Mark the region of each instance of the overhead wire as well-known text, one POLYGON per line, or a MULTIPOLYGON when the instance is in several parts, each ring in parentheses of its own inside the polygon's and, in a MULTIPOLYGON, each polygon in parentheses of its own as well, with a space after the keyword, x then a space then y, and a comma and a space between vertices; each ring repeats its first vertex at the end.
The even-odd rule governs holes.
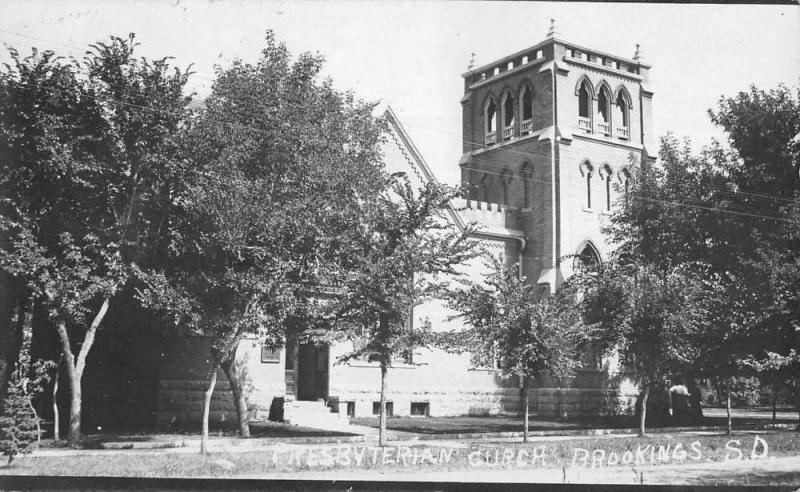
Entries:
MULTIPOLYGON (((784 218, 731 210, 694 204, 666 200, 652 196, 638 195, 631 195, 637 198, 668 204, 756 218, 786 222, 792 222, 784 218)), ((531 177, 520 177, 508 172, 508 168, 504 166, 501 171, 496 162, 483 158, 472 157, 471 161, 487 164, 486 168, 475 168, 461 165, 461 169, 487 174, 499 175, 511 180, 521 180, 546 184, 551 184, 549 180, 542 180, 531 177)), ((142 105, 120 100, 109 96, 96 96, 84 93, 80 96, 104 102, 109 102, 148 111, 174 116, 173 112, 161 108, 142 105)), ((495 152, 504 152, 527 157, 535 157, 550 158, 550 154, 532 152, 528 151, 524 152, 506 148, 498 147, 491 150, 495 152)), ((215 122, 221 125, 249 130, 260 134, 269 135, 265 130, 234 122, 215 122)), ((67 94, 67 90, 56 87, 47 87, 37 86, 20 81, 16 81, 17 84, 32 88, 42 88, 67 94)), ((793 200, 773 195, 763 195, 764 197, 792 202, 793 200)), ((725 190, 730 194, 753 195, 752 193, 730 191, 725 190)), ((471 144, 480 145, 478 142, 465 141, 471 144)), ((676 198, 687 199, 692 197, 681 196, 676 198)), ((108 84, 111 88, 119 88, 112 85, 108 84)))
MULTIPOLYGON (((745 190, 731 190, 706 183, 695 183, 700 186, 734 196, 743 195, 775 200, 793 204, 794 199, 784 196, 752 192, 745 190)), ((0 32, 41 41, 45 41, 80 50, 86 50, 88 47, 81 47, 61 41, 38 36, 34 36, 10 30, 0 27, 0 32)), ((532 157, 550 158, 550 154, 525 151, 519 151, 499 146, 491 150, 532 157)), ((456 131, 411 124, 407 127, 453 134, 462 133, 456 131)), ((217 75, 203 72, 191 72, 191 75, 197 75, 206 80, 213 82, 217 75)), ((135 104, 116 100, 117 103, 152 111, 156 109, 135 104)), ((266 133, 259 129, 237 123, 236 127, 253 130, 257 132, 266 133)), ((485 145, 485 142, 478 142, 464 139, 463 142, 481 147, 485 145)), ((118 89, 124 89, 123 87, 107 84, 111 87, 118 89)), ((488 164, 497 165, 491 161, 482 161, 488 164)), ((494 169, 504 171, 506 167, 494 169)), ((231 125, 233 123, 226 122, 224 123, 231 125)), ((486 170, 487 173, 494 174, 486 170)))

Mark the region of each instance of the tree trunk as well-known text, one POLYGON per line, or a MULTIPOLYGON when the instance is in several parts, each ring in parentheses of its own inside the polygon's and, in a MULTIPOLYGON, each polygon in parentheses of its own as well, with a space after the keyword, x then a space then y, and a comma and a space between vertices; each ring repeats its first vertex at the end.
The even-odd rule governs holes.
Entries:
POLYGON ((649 385, 645 381, 644 388, 642 398, 642 404, 640 416, 639 429, 639 435, 643 437, 646 435, 646 424, 647 404, 649 396, 650 389, 649 385))
POLYGON ((774 425, 776 421, 776 412, 777 388, 773 381, 772 390, 772 421, 774 425))
POLYGON ((381 362, 381 386, 380 401, 379 424, 379 446, 385 446, 386 434, 386 385, 387 367, 385 362, 381 362))
POLYGON ((230 358, 225 362, 221 366, 229 382, 231 389, 236 410, 240 436, 244 438, 250 438, 250 433, 248 420, 248 408, 246 398, 236 368, 235 356, 236 350, 234 347, 234 352, 230 358))
POLYGON ((54 415, 53 419, 54 427, 54 441, 60 441, 60 421, 58 404, 57 397, 60 375, 60 363, 56 370, 52 395, 52 403, 54 415))
POLYGON ((68 444, 73 447, 78 446, 81 438, 81 383, 86 364, 88 354, 94 342, 96 333, 108 309, 110 302, 110 297, 105 297, 86 334, 77 357, 73 355, 70 344, 69 336, 64 322, 58 322, 57 327, 58 334, 62 345, 62 352, 67 370, 67 379, 71 390, 70 421, 68 437, 68 444))
POLYGON ((79 444, 81 432, 80 422, 81 404, 81 391, 75 369, 74 356, 71 349, 67 331, 64 322, 59 322, 57 326, 58 335, 62 345, 62 353, 64 360, 64 366, 66 370, 66 379, 70 389, 70 417, 68 434, 67 439, 69 446, 76 446, 79 444))
POLYGON ((217 372, 218 366, 215 364, 212 368, 209 377, 209 384, 204 396, 204 401, 202 423, 201 446, 200 453, 204 455, 208 454, 209 428, 209 423, 210 405, 217 379, 217 372))
POLYGON ((732 432, 732 428, 731 405, 731 398, 730 385, 728 382, 726 389, 726 407, 727 419, 726 434, 730 435, 732 432))
POLYGON ((529 439, 529 401, 528 390, 529 380, 527 376, 523 376, 523 409, 524 415, 523 438, 523 442, 527 443, 529 439))

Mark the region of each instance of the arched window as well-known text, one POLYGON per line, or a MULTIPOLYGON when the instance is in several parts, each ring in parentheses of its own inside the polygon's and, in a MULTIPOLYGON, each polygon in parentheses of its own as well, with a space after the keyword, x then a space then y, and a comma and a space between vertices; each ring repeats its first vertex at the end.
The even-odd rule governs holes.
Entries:
POLYGON ((591 209, 592 205, 592 199, 591 180, 594 168, 592 166, 588 161, 584 161, 580 167, 581 173, 585 180, 586 192, 586 197, 585 208, 591 209))
POLYGON ((611 176, 612 172, 610 166, 606 163, 600 170, 600 176, 604 186, 605 198, 605 210, 610 211, 612 206, 611 193, 611 176))
POLYGON ((481 209, 481 202, 485 202, 487 211, 491 209, 490 202, 490 197, 492 182, 492 177, 488 174, 484 174, 480 181, 479 189, 478 204, 478 208, 481 209))
POLYGON ((605 135, 611 135, 611 96, 606 86, 601 87, 598 95, 597 106, 598 128, 600 132, 605 135))
POLYGON ((628 169, 622 169, 618 174, 618 178, 620 182, 620 185, 624 194, 624 199, 626 204, 628 203, 630 180, 631 177, 628 169))
POLYGON ((509 140, 513 137, 514 129, 514 109, 515 107, 513 94, 509 91, 504 95, 503 104, 503 140, 509 140))
POLYGON ((586 242, 579 250, 573 261, 573 270, 592 270, 597 268, 601 263, 599 254, 591 242, 586 242))
POLYGON ((487 102, 484 116, 485 130, 485 137, 486 145, 492 145, 497 142, 496 127, 497 107, 493 98, 489 98, 487 102))
POLYGON ((526 162, 522 167, 521 171, 523 191, 523 208, 531 208, 532 196, 532 168, 530 164, 526 162))
POLYGON ((619 89, 616 100, 615 123, 615 132, 618 137, 622 139, 629 139, 629 129, 630 109, 629 98, 624 89, 619 89))
POLYGON ((502 173, 500 177, 501 191, 502 195, 501 197, 503 206, 510 206, 509 186, 513 182, 511 172, 506 169, 502 173))
POLYGON ((588 81, 584 80, 580 85, 578 91, 579 120, 578 123, 579 128, 591 133, 591 99, 592 101, 591 90, 588 81))
MULTIPOLYGON (((586 241, 578 249, 573 261, 573 272, 589 272, 596 271, 602 263, 598 251, 590 241, 586 241)), ((599 369, 602 367, 602 352, 596 344, 593 343, 588 346, 588 350, 584 353, 582 362, 584 366, 588 368, 599 369)), ((583 298, 584 292, 579 290, 578 297, 583 298)))
POLYGON ((525 84, 521 89, 520 98, 520 114, 521 123, 520 134, 527 134, 531 132, 533 127, 533 91, 529 85, 525 84))

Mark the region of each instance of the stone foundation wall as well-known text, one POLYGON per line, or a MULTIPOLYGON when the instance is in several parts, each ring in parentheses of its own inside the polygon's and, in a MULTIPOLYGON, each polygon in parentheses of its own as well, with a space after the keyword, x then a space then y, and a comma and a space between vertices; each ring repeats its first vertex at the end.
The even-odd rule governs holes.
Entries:
MULTIPOLYGON (((190 337, 175 341, 171 346, 166 348, 164 360, 159 370, 156 411, 156 425, 160 428, 179 427, 200 424, 202 417, 204 394, 208 386, 208 378, 211 368, 208 337, 190 337)), ((273 399, 283 397, 285 392, 283 352, 278 362, 261 363, 260 343, 254 340, 246 339, 241 342, 237 351, 237 369, 241 376, 241 381, 247 396, 249 415, 250 419, 266 419, 273 399)), ((217 381, 211 402, 209 420, 214 423, 236 422, 236 413, 230 386, 223 371, 218 370, 217 381)))
MULTIPOLYGON (((411 416, 411 403, 428 403, 428 415, 432 417, 470 415, 496 415, 516 412, 519 405, 519 390, 506 388, 496 388, 492 390, 480 389, 453 388, 448 391, 410 391, 402 390, 390 392, 387 396, 387 400, 392 402, 394 416, 411 416)), ((380 401, 380 391, 348 391, 344 390, 337 393, 339 408, 346 408, 345 402, 355 402, 355 417, 366 417, 373 416, 373 403, 380 401)))
POLYGON ((565 418, 625 414, 633 414, 637 394, 614 389, 566 388, 534 388, 529 391, 529 403, 531 413, 541 416, 565 418))

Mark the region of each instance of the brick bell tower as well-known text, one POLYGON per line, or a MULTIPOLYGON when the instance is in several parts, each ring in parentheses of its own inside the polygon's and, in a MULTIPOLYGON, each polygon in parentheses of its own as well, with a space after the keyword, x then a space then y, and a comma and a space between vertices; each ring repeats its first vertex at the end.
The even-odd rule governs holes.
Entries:
MULTIPOLYGON (((653 158, 654 140, 651 129, 652 92, 648 88, 650 66, 643 61, 638 44, 633 58, 623 58, 561 39, 552 21, 545 39, 533 46, 464 73, 463 119, 463 152, 460 162, 462 183, 467 191, 467 208, 480 209, 478 216, 491 216, 519 238, 517 250, 507 250, 508 262, 520 261, 520 272, 529 281, 553 293, 580 265, 605 261, 612 251, 600 230, 626 192, 632 163, 653 158)), ((533 409, 543 415, 596 414, 613 402, 618 411, 632 411, 636 393, 630 381, 609 385, 612 377, 622 372, 613 359, 602 359, 597 354, 588 356, 573 381, 559 384, 544 378, 530 392, 533 409)))
POLYGON ((644 63, 637 44, 635 55, 630 59, 578 45, 560 38, 552 21, 546 38, 533 46, 464 73, 463 119, 463 154, 460 161, 462 183, 468 191, 467 201, 488 210, 505 211, 507 225, 524 232, 524 249, 514 256, 522 259, 522 271, 526 278, 554 292, 580 262, 603 261, 611 251, 600 231, 603 221, 612 214, 616 203, 625 191, 632 160, 651 159, 654 143, 651 127, 652 92, 648 88, 650 65, 644 63))

